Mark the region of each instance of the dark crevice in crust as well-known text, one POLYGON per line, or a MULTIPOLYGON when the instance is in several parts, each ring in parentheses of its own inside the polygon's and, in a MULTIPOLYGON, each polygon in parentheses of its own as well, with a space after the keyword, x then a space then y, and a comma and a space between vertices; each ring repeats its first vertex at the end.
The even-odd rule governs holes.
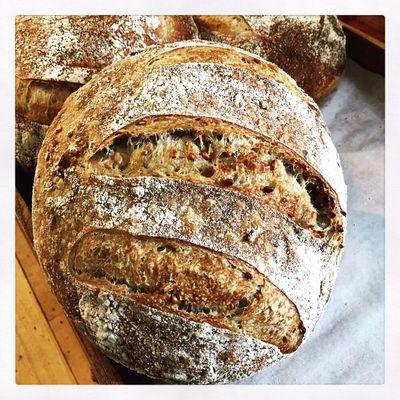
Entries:
POLYGON ((141 176, 151 176, 168 177, 208 184, 242 192, 251 196, 256 196, 288 216, 299 225, 312 231, 318 237, 332 237, 335 232, 340 232, 340 220, 333 199, 319 179, 311 176, 297 163, 289 159, 275 147, 262 140, 241 135, 225 135, 216 130, 204 133, 193 130, 175 130, 158 134, 138 136, 127 133, 114 137, 112 141, 104 145, 90 160, 90 166, 97 174, 132 177, 141 176))
POLYGON ((182 241, 141 237, 134 237, 124 232, 113 230, 100 230, 85 234, 75 245, 70 257, 70 271, 79 282, 100 288, 107 288, 142 304, 167 312, 171 312, 199 322, 207 322, 214 326, 248 334, 258 339, 275 345, 284 353, 289 353, 297 349, 303 338, 305 330, 296 308, 292 302, 263 275, 244 262, 182 241))

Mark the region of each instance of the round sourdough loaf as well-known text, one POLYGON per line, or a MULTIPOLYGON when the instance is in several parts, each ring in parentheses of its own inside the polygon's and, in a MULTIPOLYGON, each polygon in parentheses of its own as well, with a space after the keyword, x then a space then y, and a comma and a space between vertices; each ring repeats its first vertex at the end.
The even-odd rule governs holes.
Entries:
POLYGON ((141 51, 150 45, 197 38, 197 29, 191 17, 185 16, 18 16, 16 20, 16 112, 17 116, 16 135, 16 159, 24 167, 33 171, 44 132, 62 106, 67 97, 90 79, 92 75, 106 66, 123 58, 141 51))
POLYGON ((320 317, 331 292, 343 246, 345 224, 346 189, 338 156, 318 107, 291 79, 275 65, 245 51, 228 46, 197 41, 153 47, 104 69, 88 83, 69 97, 53 122, 40 150, 34 186, 33 217, 35 245, 39 259, 59 300, 74 323, 111 358, 139 372, 161 380, 185 383, 217 383, 238 380, 292 354, 309 335, 320 317))
POLYGON ((337 85, 344 70, 346 57, 345 44, 345 36, 336 16, 274 16, 257 15, 253 16, 194 16, 197 25, 202 39, 215 41, 237 46, 260 56, 276 64, 295 79, 298 85, 317 101, 319 101, 330 93, 337 85))

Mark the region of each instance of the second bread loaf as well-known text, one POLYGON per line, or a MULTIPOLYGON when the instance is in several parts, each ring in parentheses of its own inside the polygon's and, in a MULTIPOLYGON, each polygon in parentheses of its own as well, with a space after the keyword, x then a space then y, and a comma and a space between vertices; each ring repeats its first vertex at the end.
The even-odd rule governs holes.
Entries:
POLYGON ((18 16, 16 20, 16 152, 17 161, 28 170, 35 170, 36 159, 43 135, 68 96, 89 80, 96 73, 106 66, 128 56, 142 51, 150 45, 197 38, 197 29, 191 17, 185 16, 18 16))
POLYGON ((344 70, 346 57, 345 50, 345 36, 336 16, 319 15, 311 16, 271 16, 265 15, 243 16, 194 16, 202 39, 230 44, 242 48, 260 56, 276 64, 296 80, 297 84, 318 102, 327 96, 337 85, 344 70))

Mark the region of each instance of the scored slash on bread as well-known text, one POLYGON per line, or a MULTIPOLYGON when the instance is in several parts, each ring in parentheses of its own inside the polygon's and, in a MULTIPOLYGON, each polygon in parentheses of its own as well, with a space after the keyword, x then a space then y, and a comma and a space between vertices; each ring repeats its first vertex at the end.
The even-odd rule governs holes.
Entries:
POLYGON ((104 69, 87 84, 69 97, 51 126, 40 151, 34 187, 33 222, 36 250, 55 292, 72 320, 110 357, 133 369, 158 379, 186 383, 208 383, 227 382, 245 377, 294 352, 309 335, 320 317, 331 292, 343 246, 345 225, 346 189, 338 156, 317 106, 289 77, 274 65, 244 51, 227 46, 198 41, 156 46, 104 69))

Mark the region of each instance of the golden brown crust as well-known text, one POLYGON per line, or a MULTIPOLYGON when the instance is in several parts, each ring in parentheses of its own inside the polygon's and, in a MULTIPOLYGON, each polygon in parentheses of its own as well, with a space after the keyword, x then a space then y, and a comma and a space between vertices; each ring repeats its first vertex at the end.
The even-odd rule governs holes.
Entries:
POLYGON ((276 64, 295 79, 301 88, 318 102, 330 93, 336 86, 344 70, 345 64, 345 37, 336 16, 199 16, 193 16, 203 39, 226 43, 239 47, 259 55, 276 64))
MULTIPOLYGON (((102 143, 123 128, 147 116, 156 114, 177 116, 176 121, 179 125, 179 116, 210 117, 217 123, 228 122, 253 131, 267 140, 280 144, 282 151, 290 151, 324 181, 344 212, 346 208, 346 191, 339 159, 320 111, 315 103, 295 84, 294 80, 274 65, 240 49, 232 52, 232 47, 197 41, 166 45, 150 49, 133 58, 127 58, 119 64, 116 73, 107 74, 107 68, 94 83, 85 86, 68 106, 72 111, 64 117, 62 111, 58 116, 68 128, 58 132, 60 142, 67 141, 86 143, 87 151, 76 151, 73 158, 90 158, 102 143), (75 137, 74 132, 82 119, 90 121, 90 129, 75 137), (140 88, 134 98, 127 93, 134 88, 140 88), (113 91, 113 86, 121 87, 120 91, 113 91), (120 74, 129 77, 121 79, 120 74), (101 106, 97 102, 107 104, 101 106)), ((64 156, 62 147, 56 147, 49 154, 46 163, 57 162, 64 156)))
MULTIPOLYGON (((237 259, 243 269, 267 280, 295 306, 294 321, 299 317, 306 333, 288 339, 290 351, 296 347, 299 336, 308 337, 319 318, 329 297, 338 267, 344 233, 338 230, 336 239, 315 237, 308 229, 303 229, 287 216, 255 197, 224 188, 180 178, 145 176, 110 176, 92 167, 93 156, 123 130, 134 131, 137 125, 161 134, 167 125, 170 131, 198 124, 210 130, 216 127, 222 132, 236 132, 263 139, 310 171, 311 176, 320 178, 339 214, 345 205, 345 188, 338 158, 317 106, 278 68, 248 53, 227 46, 196 42, 187 42, 151 48, 139 55, 128 58, 102 71, 87 84, 69 97, 51 127, 40 152, 34 190, 33 219, 36 249, 40 260, 70 317, 110 356, 132 368, 168 380, 196 383, 224 382, 250 374, 283 357, 284 345, 284 329, 293 327, 289 321, 279 325, 281 342, 273 332, 260 335, 263 326, 270 324, 257 317, 257 307, 250 311, 251 329, 235 331, 232 327, 206 317, 201 318, 167 309, 159 302, 146 303, 143 297, 132 298, 104 282, 84 278, 80 269, 72 273, 70 261, 81 238, 93 231, 124 232, 131 235, 144 253, 147 245, 158 240, 178 244, 183 249, 200 249, 195 258, 215 257, 217 264, 195 263, 190 268, 205 269, 198 274, 207 280, 207 267, 216 274, 209 282, 224 276, 217 271, 226 260, 237 259)), ((195 284, 196 279, 181 279, 178 286, 187 294, 186 284, 195 284)), ((220 282, 215 299, 228 298, 220 282)), ((283 301, 278 301, 276 316, 288 309, 283 301)), ((153 267, 139 267, 140 272, 149 269, 161 278, 152 259, 153 267)), ((91 272, 95 261, 78 263, 91 272)), ((190 299, 202 304, 204 291, 192 290, 202 298, 190 299)), ((345 224, 345 216, 338 215, 343 231, 345 224)), ((115 246, 110 254, 115 255, 122 247, 115 246)), ((275 296, 271 291, 266 297, 270 302, 275 296)), ((162 268, 173 273, 175 266, 162 268)), ((229 308, 227 299, 220 309, 229 308)), ((104 257, 101 248, 95 257, 104 257)), ((178 263, 181 257, 170 257, 178 263)))
POLYGON ((161 311, 173 313, 197 322, 207 322, 216 327, 228 329, 234 332, 247 334, 278 347, 282 353, 291 353, 300 345, 305 331, 295 306, 272 284, 260 273, 252 268, 243 261, 179 241, 141 237, 133 237, 123 232, 108 230, 89 232, 80 238, 71 254, 70 268, 72 273, 81 284, 118 293, 133 301, 161 311))
POLYGON ((166 26, 166 32, 163 39, 153 44, 159 44, 180 41, 198 38, 198 30, 196 25, 191 17, 185 16, 166 16, 162 18, 164 18, 166 26))
POLYGON ((16 76, 16 113, 23 117, 25 120, 38 123, 44 125, 49 125, 60 110, 67 97, 82 85, 64 82, 57 82, 26 79, 21 79, 16 76))

